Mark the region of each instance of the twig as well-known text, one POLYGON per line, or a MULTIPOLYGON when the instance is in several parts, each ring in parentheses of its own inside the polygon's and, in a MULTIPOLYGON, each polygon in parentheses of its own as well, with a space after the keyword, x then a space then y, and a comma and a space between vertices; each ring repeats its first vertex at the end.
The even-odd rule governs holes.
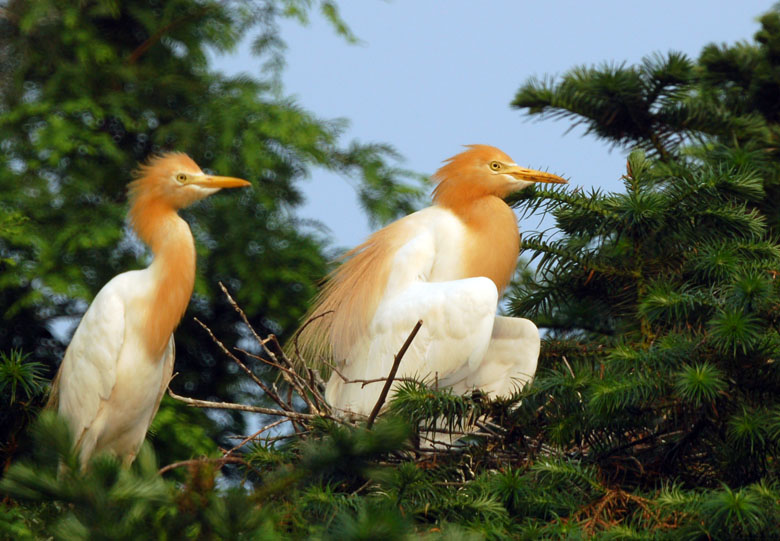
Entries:
MULTIPOLYGON (((311 400, 309 393, 316 393, 301 376, 294 370, 294 366, 286 356, 275 335, 271 334, 268 339, 277 349, 281 356, 280 358, 290 367, 290 371, 285 371, 281 374, 298 393, 313 413, 321 413, 319 408, 311 400)), ((266 351, 270 351, 269 349, 266 345, 266 351)))
MULTIPOLYGON (((272 442, 288 439, 307 434, 311 432, 310 430, 305 430, 295 434, 285 434, 277 436, 271 436, 260 438, 255 437, 253 441, 258 441, 263 443, 267 443, 272 442)), ((228 436, 225 438, 232 439, 243 439, 245 436, 228 436)))
POLYGON ((324 398, 319 391, 320 386, 324 387, 324 383, 320 376, 319 377, 319 372, 315 372, 311 367, 305 366, 306 372, 307 370, 309 388, 314 392, 316 397, 320 400, 322 404, 327 404, 324 398))
POLYGON ((129 64, 133 64, 153 45, 162 39, 165 34, 171 30, 191 19, 198 18, 209 12, 215 6, 208 6, 176 18, 170 23, 162 27, 138 46, 129 56, 127 62, 129 64))
POLYGON ((456 447, 456 445, 442 441, 426 436, 421 433, 419 435, 419 439, 427 441, 430 446, 429 448, 423 448, 421 445, 417 452, 425 453, 426 452, 435 452, 444 448, 450 450, 456 447))
MULTIPOLYGON (((330 368, 341 378, 344 383, 348 384, 361 383, 361 388, 365 387, 368 384, 374 383, 383 382, 387 381, 389 376, 372 379, 349 379, 342 373, 332 364, 326 361, 323 362, 330 368)), ((399 378, 394 378, 394 381, 415 382, 418 380, 412 378, 403 377, 399 378)))
MULTIPOLYGON (((298 382, 298 386, 292 385, 302 396, 304 392, 304 387, 314 396, 318 403, 314 411, 317 412, 329 411, 330 407, 316 387, 311 384, 294 371, 280 364, 237 347, 235 349, 249 357, 260 361, 280 371, 285 372, 292 378, 298 382)), ((313 376, 310 375, 313 384, 313 376)), ((284 379, 288 382, 287 378, 284 379)))
POLYGON ((263 348, 264 350, 274 362, 278 363, 279 361, 275 353, 271 351, 267 346, 268 341, 275 340, 275 336, 271 334, 264 339, 259 336, 249 321, 248 318, 244 312, 238 305, 222 282, 219 282, 219 286, 225 295, 228 301, 241 318, 256 340, 263 348))
POLYGON ((265 343, 270 337, 270 336, 265 340, 260 337, 250 323, 246 315, 236 302, 232 297, 227 289, 222 282, 218 282, 221 289, 225 295, 228 301, 234 309, 237 312, 251 332, 257 341, 265 348, 265 343))
MULTIPOLYGON (((266 339, 262 339, 257 333, 249 321, 247 316, 232 297, 223 283, 219 282, 219 285, 230 304, 239 315, 254 337, 275 364, 281 364, 280 360, 291 369, 294 368, 291 362, 286 357, 274 334, 269 335, 266 339), (267 346, 268 342, 273 342, 281 353, 281 358, 267 346)), ((320 410, 311 400, 300 382, 302 378, 298 377, 294 370, 286 371, 281 372, 283 377, 296 391, 306 403, 312 413, 321 414, 320 410), (290 374, 291 371, 295 377, 290 374)))
POLYGON ((250 357, 260 361, 270 366, 279 370, 294 374, 294 371, 271 360, 252 353, 240 348, 236 347, 235 349, 240 352, 250 357))
POLYGON ((369 416, 366 426, 367 430, 371 428, 375 419, 384 403, 390 388, 392 384, 403 357, 413 341, 422 325, 423 321, 419 320, 396 355, 391 369, 384 386, 376 403, 369 416))
MULTIPOLYGON (((478 420, 473 423, 478 427, 494 436, 499 436, 502 434, 500 434, 486 424, 478 420)), ((503 432, 506 433, 506 430, 502 429, 503 432)))
POLYGON ((239 366, 269 397, 281 407, 286 410, 291 411, 291 407, 284 403, 279 396, 268 388, 242 361, 232 354, 220 340, 216 338, 212 331, 202 322, 197 318, 193 319, 208 333, 211 338, 225 354, 239 366))
POLYGON ((439 482, 434 482, 433 484, 437 486, 455 486, 460 487, 465 485, 467 483, 464 481, 441 481, 439 482))
POLYGON ((246 461, 239 457, 227 456, 216 458, 210 458, 204 457, 182 461, 176 462, 165 466, 158 470, 158 475, 162 475, 167 472, 180 467, 204 463, 218 463, 220 467, 226 463, 238 463, 247 465, 246 461))
POLYGON ((567 359, 565 355, 561 356, 563 362, 567 368, 573 379, 576 377, 572 368, 567 359))
POLYGON ((269 408, 232 403, 222 402, 216 402, 194 399, 178 395, 169 388, 168 393, 173 398, 194 407, 235 410, 258 413, 269 415, 286 417, 297 421, 315 419, 318 415, 269 408))
POLYGON ((283 423, 292 421, 288 418, 283 418, 263 427, 259 430, 253 434, 244 438, 241 442, 229 450, 224 452, 222 456, 228 456, 230 455, 250 441, 254 439, 262 433, 283 423))
POLYGON ((488 427, 505 434, 507 433, 507 429, 493 422, 488 419, 484 419, 482 422, 488 427))
POLYGON ((357 495, 357 494, 365 489, 371 485, 374 481, 373 479, 369 479, 362 485, 350 494, 350 497, 353 497, 357 495))

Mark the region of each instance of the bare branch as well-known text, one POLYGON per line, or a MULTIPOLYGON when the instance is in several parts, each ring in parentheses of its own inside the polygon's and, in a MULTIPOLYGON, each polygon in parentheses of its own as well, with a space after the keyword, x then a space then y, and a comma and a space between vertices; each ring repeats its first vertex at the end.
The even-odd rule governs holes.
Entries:
MULTIPOLYGON (((307 391, 311 393, 317 401, 317 403, 314 408, 309 407, 313 412, 324 414, 330 411, 330 407, 327 403, 324 398, 314 386, 310 385, 308 381, 293 370, 275 362, 237 347, 235 349, 243 354, 266 364, 284 373, 288 374, 289 378, 285 377, 284 380, 290 382, 290 378, 296 383, 291 383, 291 387, 295 389, 304 399, 309 405, 305 392, 307 391)), ((270 334, 269 338, 274 336, 270 334)))
POLYGON ((369 416, 366 426, 367 430, 371 428, 375 419, 384 403, 390 388, 392 384, 403 357, 422 326, 423 321, 419 320, 396 355, 391 369, 384 386, 376 403, 369 416))
POLYGON ((286 422, 291 422, 291 419, 287 418, 283 418, 263 427, 251 435, 246 437, 238 444, 229 450, 224 452, 222 456, 229 456, 237 450, 264 432, 282 424, 286 422))
POLYGON ((252 406, 240 404, 223 402, 215 402, 195 399, 182 396, 176 394, 169 388, 168 393, 173 398, 194 407, 204 408, 223 409, 234 410, 265 414, 268 415, 286 417, 292 420, 300 421, 313 419, 320 416, 312 414, 301 413, 293 411, 281 410, 256 406, 252 406))
POLYGON ((576 378, 574 372, 565 355, 561 356, 563 362, 567 368, 572 378, 576 378))
MULTIPOLYGON (((388 377, 383 377, 372 379, 349 379, 342 373, 332 364, 326 361, 325 360, 325 364, 330 368, 341 378, 343 382, 348 384, 359 383, 364 387, 368 384, 374 383, 383 382, 387 381, 388 377)), ((394 378, 394 381, 414 382, 418 381, 414 378, 403 377, 399 378, 394 378)))
POLYGON ((250 357, 260 361, 268 365, 281 371, 285 371, 289 373, 295 373, 292 370, 279 364, 278 363, 260 356, 252 353, 240 348, 236 347, 235 349, 240 352, 250 357))
POLYGON ((292 409, 280 399, 278 395, 269 389, 242 361, 232 354, 220 340, 216 338, 212 331, 202 322, 197 318, 193 319, 208 333, 211 338, 225 354, 239 366, 265 393, 281 407, 286 410, 291 411, 292 409))
POLYGON ((240 308, 227 289, 221 281, 219 285, 226 297, 228 301, 241 318, 256 340, 274 363, 280 368, 282 364, 286 365, 290 370, 282 370, 282 376, 295 390, 306 403, 312 413, 320 413, 320 409, 312 401, 308 395, 305 388, 306 384, 292 369, 293 365, 286 356, 278 341, 274 335, 270 334, 267 338, 263 339, 259 336, 249 321, 244 311, 240 308), (273 352, 268 346, 269 342, 277 346, 277 352, 273 352))
POLYGON ((193 465, 207 463, 217 463, 220 467, 227 463, 238 463, 247 465, 246 461, 239 457, 227 456, 216 458, 212 458, 204 457, 193 459, 177 462, 164 466, 158 471, 158 475, 162 475, 176 468, 193 465))
MULTIPOLYGON (((304 435, 310 433, 310 430, 304 430, 294 434, 287 434, 276 436, 270 436, 262 438, 254 438, 255 441, 259 441, 265 443, 271 442, 278 441, 304 435)), ((245 436, 227 436, 227 438, 232 439, 241 439, 245 436)))
MULTIPOLYGON (((278 354, 277 359, 281 359, 291 370, 281 372, 283 376, 288 382, 298 393, 306 403, 312 413, 320 413, 319 408, 312 401, 307 392, 307 388, 312 394, 316 392, 311 389, 305 379, 300 376, 294 369, 293 365, 286 356, 275 335, 271 334, 267 340, 276 347, 278 354)), ((266 344, 266 352, 270 350, 266 344)))
POLYGON ((260 337, 250 323, 245 313, 238 305, 222 282, 219 282, 219 286, 225 295, 228 301, 234 309, 239 315, 242 319, 245 324, 258 342, 265 348, 266 341, 270 339, 270 336, 265 340, 260 337))

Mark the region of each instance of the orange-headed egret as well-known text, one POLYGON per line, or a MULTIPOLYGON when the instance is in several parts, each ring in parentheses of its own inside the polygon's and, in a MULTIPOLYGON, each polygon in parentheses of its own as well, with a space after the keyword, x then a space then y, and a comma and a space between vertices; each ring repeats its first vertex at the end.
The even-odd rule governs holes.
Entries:
POLYGON ((566 183, 562 177, 518 166, 506 153, 488 145, 471 145, 463 152, 447 160, 432 178, 438 183, 433 193, 433 205, 396 221, 371 235, 368 240, 345 254, 343 263, 330 275, 315 302, 297 339, 300 352, 312 363, 332 359, 338 371, 331 374, 324 396, 334 408, 367 416, 376 402, 384 383, 350 383, 345 380, 371 380, 388 377, 394 357, 419 319, 423 325, 403 358, 396 377, 419 377, 462 394, 476 388, 489 395, 505 395, 532 379, 535 372, 541 341, 536 326, 528 319, 496 316, 499 299, 516 269, 520 240, 516 216, 503 198, 536 182, 566 183))
POLYGON ((111 452, 127 464, 133 461, 143 441, 171 377, 174 360, 174 340, 172 334, 185 312, 194 287, 196 263, 195 245, 189 226, 176 211, 225 188, 248 186, 249 182, 236 178, 205 174, 192 159, 181 153, 168 153, 151 159, 137 170, 135 180, 129 184, 130 221, 139 238, 151 248, 154 258, 147 268, 118 274, 100 290, 81 320, 67 349, 53 386, 50 402, 69 423, 83 466, 97 452, 111 452))

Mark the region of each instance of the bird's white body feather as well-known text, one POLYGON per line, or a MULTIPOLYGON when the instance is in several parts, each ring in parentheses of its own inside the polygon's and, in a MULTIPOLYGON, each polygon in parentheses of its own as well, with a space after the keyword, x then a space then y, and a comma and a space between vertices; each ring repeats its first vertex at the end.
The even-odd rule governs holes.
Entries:
POLYGON ((146 344, 143 330, 149 306, 153 305, 155 264, 146 269, 127 272, 116 276, 100 290, 76 330, 64 357, 60 377, 59 413, 68 421, 84 462, 93 454, 106 451, 121 457, 128 463, 134 459, 157 410, 164 391, 171 377, 174 358, 174 343, 171 335, 161 355, 152 353, 146 344))
POLYGON ((469 230, 460 218, 448 208, 433 206, 410 215, 397 222, 398 233, 407 236, 393 257, 386 288, 366 332, 358 339, 345 359, 336 359, 339 371, 332 373, 326 389, 326 400, 336 408, 367 416, 375 404, 384 383, 348 383, 344 380, 369 380, 386 377, 390 371, 394 357, 418 320, 423 320, 423 325, 401 363, 396 378, 410 377, 423 378, 462 393, 477 388, 490 394, 505 395, 531 379, 535 371, 540 345, 539 333, 532 322, 519 318, 496 317, 498 293, 495 283, 486 277, 463 278, 464 247, 469 230))

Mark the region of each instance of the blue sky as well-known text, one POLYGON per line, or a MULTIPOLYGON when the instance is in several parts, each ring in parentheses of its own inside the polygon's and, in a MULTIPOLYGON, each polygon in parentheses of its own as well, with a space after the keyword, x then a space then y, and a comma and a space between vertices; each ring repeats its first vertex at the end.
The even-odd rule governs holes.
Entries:
MULTIPOLYGON (((654 52, 680 51, 695 59, 705 44, 750 40, 759 27, 756 18, 772 7, 773 1, 657 0, 653 2, 551 0, 547 2, 450 0, 346 0, 339 3, 342 16, 361 41, 356 45, 347 44, 320 15, 314 12, 307 27, 291 21, 282 24, 282 37, 288 44, 283 80, 286 94, 294 95, 301 106, 323 118, 346 118, 350 124, 343 140, 390 143, 404 158, 403 167, 428 175, 437 169, 443 160, 460 151, 463 144, 482 143, 498 146, 522 165, 548 170, 569 178, 572 186, 618 190, 627 152, 609 148, 577 128, 567 133, 568 122, 532 121, 508 106, 519 86, 530 77, 556 76, 575 66, 625 62, 631 64, 654 52)), ((303 185, 307 200, 299 215, 319 220, 331 230, 337 246, 352 247, 371 231, 348 180, 317 169, 303 185)), ((258 74, 261 64, 243 48, 234 54, 215 58, 215 68, 228 73, 258 74)), ((537 229, 540 220, 532 218, 521 224, 521 230, 537 229)))

